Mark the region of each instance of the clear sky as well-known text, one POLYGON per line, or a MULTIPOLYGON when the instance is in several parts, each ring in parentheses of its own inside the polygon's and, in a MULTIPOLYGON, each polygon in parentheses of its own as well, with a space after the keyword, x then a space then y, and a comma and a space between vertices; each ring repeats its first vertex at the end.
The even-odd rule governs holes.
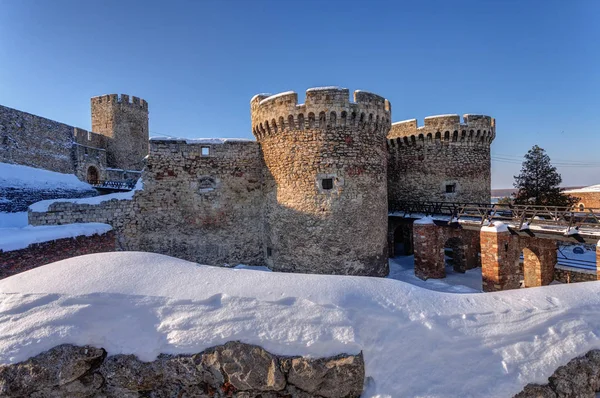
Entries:
POLYGON ((535 143, 546 149, 563 176, 564 185, 600 184, 600 0, 438 1, 286 1, 223 0, 219 1, 162 1, 0 0, 0 104, 87 129, 91 128, 89 98, 101 94, 124 93, 141 97, 149 102, 151 135, 168 135, 186 137, 251 137, 249 99, 256 93, 296 90, 302 102, 306 88, 333 85, 376 92, 392 101, 394 121, 417 118, 421 126, 424 116, 451 113, 483 113, 497 118, 497 137, 492 146, 492 187, 510 188, 523 156, 535 143))

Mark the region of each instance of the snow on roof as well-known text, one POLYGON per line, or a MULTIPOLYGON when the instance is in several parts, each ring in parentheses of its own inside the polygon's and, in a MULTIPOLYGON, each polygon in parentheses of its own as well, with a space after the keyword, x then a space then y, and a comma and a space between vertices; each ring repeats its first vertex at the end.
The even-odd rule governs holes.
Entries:
POLYGON ((581 188, 574 189, 562 191, 565 193, 583 193, 596 192, 600 192, 600 184, 596 185, 593 185, 581 188))
POLYGON ((110 194, 84 198, 70 199, 72 198, 60 199, 50 199, 37 202, 29 206, 29 210, 35 212, 46 212, 49 210, 49 206, 55 203, 62 202, 66 202, 78 204, 82 204, 97 205, 103 202, 115 199, 116 200, 131 200, 137 190, 143 190, 143 183, 141 178, 139 178, 133 190, 125 192, 118 192, 110 194))
POLYGON ((413 224, 424 225, 434 224, 434 220, 433 218, 429 216, 425 216, 425 217, 415 220, 413 224))
POLYGON ((255 142, 255 140, 240 138, 196 138, 192 139, 188 138, 182 138, 167 136, 155 136, 150 138, 151 141, 155 140, 158 141, 184 141, 188 144, 223 144, 227 142, 255 142))
POLYGON ((317 87, 311 88, 306 90, 307 94, 309 92, 317 91, 332 90, 347 90, 347 88, 345 88, 338 86, 325 86, 321 87, 317 87))
POLYGON ((48 189, 83 190, 92 190, 91 185, 81 181, 73 174, 67 174, 21 165, 4 163, 0 163, 0 187, 24 188, 41 190, 48 189))
POLYGON ((295 94, 295 92, 293 91, 287 91, 285 92, 280 93, 273 95, 271 95, 266 98, 262 99, 259 103, 259 105, 274 99, 279 97, 286 96, 291 94, 295 94))
POLYGON ((232 340, 259 345, 276 354, 321 356, 364 351, 367 378, 372 379, 362 397, 447 396, 472 396, 475 391, 488 396, 513 396, 529 382, 543 382, 560 365, 600 345, 600 324, 591 309, 600 307, 600 283, 593 282, 481 294, 454 294, 431 291, 399 281, 379 278, 294 274, 203 266, 157 254, 134 252, 118 252, 81 256, 31 270, 0 281, 0 363, 16 363, 62 343, 104 347, 110 355, 131 352, 147 362, 161 353, 193 353, 232 340), (409 382, 398 383, 398 375, 409 382))
POLYGON ((443 114, 441 115, 434 115, 425 117, 424 119, 429 119, 445 117, 459 117, 459 115, 457 114, 443 114))
POLYGON ((395 125, 404 123, 413 122, 417 122, 417 119, 412 118, 414 119, 410 119, 394 122, 393 121, 392 126, 395 125))
POLYGON ((21 228, 4 228, 0 229, 0 250, 5 251, 11 251, 25 248, 33 244, 66 238, 71 238, 79 236, 90 236, 96 234, 102 234, 113 229, 110 225, 101 223, 78 223, 76 224, 71 224, 48 226, 28 226, 21 228))

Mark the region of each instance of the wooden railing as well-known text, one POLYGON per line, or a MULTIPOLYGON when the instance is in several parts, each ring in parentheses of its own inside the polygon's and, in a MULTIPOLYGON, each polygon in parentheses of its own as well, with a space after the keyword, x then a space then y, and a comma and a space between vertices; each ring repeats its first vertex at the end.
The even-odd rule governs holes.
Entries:
POLYGON ((94 187, 100 189, 121 190, 125 190, 123 191, 132 190, 135 186, 137 181, 133 180, 123 180, 119 181, 103 180, 91 180, 87 182, 94 187))
POLYGON ((482 225, 492 221, 504 221, 512 224, 522 230, 528 229, 530 225, 551 226, 565 227, 571 233, 576 234, 578 229, 582 227, 600 230, 600 209, 589 209, 581 210, 571 207, 544 206, 532 205, 516 205, 449 202, 398 202, 390 205, 390 213, 400 213, 399 215, 406 217, 416 214, 422 214, 426 216, 449 216, 449 223, 457 222, 461 220, 478 221, 482 225))

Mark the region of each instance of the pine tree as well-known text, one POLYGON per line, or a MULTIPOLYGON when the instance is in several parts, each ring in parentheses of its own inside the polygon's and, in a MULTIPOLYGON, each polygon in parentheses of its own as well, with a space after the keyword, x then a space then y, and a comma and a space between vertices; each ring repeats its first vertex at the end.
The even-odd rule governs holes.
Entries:
POLYGON ((525 155, 525 160, 522 165, 521 171, 519 175, 514 177, 515 179, 514 187, 518 189, 517 193, 514 200, 514 204, 527 204, 557 206, 572 206, 578 199, 562 193, 559 186, 562 181, 562 177, 551 163, 550 158, 543 149, 536 145, 525 155))

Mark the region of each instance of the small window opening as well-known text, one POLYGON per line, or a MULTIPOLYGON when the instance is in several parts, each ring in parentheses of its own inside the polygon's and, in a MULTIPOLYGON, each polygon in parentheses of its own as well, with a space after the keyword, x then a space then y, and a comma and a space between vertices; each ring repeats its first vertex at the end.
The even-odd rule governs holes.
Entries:
POLYGON ((2 139, 2 144, 4 145, 8 145, 8 136, 4 136, 2 139))
POLYGON ((456 184, 446 184, 446 193, 452 193, 456 192, 456 184))
POLYGON ((210 152, 210 148, 208 147, 202 147, 201 150, 201 155, 204 156, 209 156, 210 152))
POLYGON ((326 190, 330 190, 333 189, 333 179, 331 178, 324 178, 321 183, 322 189, 326 190))
POLYGON ((267 248, 267 256, 270 257, 272 256, 272 248, 268 247, 267 248))
POLYGON ((585 210, 585 206, 582 202, 580 205, 579 203, 579 209, 580 211, 584 211, 585 210))
POLYGON ((88 148, 86 147, 85 146, 84 151, 85 155, 88 155, 88 148))

